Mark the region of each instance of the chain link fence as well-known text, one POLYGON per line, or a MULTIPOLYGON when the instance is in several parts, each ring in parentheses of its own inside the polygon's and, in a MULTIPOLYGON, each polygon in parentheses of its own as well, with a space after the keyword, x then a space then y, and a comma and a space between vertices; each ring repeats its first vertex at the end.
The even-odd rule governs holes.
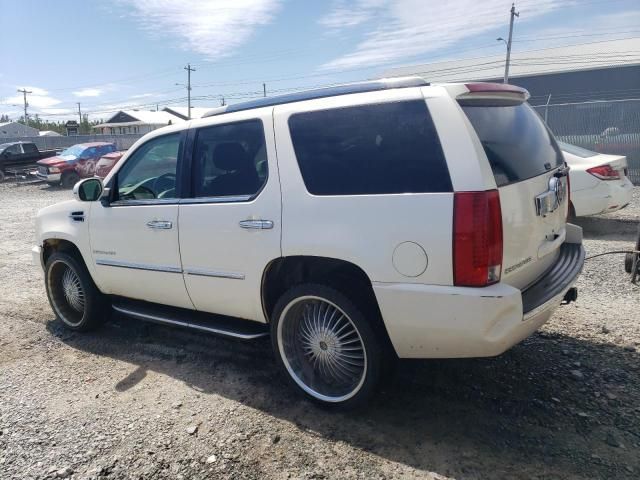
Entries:
POLYGON ((583 147, 601 153, 623 155, 627 157, 629 169, 629 178, 636 185, 640 185, 640 99, 630 99, 626 100, 598 101, 544 105, 539 105, 534 107, 545 120, 558 140, 583 147))
POLYGON ((95 142, 106 142, 115 143, 117 150, 125 150, 131 147, 144 134, 122 134, 120 135, 89 135, 67 136, 48 136, 0 138, 0 143, 7 143, 16 141, 29 142, 35 143, 39 150, 61 150, 74 145, 82 143, 95 142))

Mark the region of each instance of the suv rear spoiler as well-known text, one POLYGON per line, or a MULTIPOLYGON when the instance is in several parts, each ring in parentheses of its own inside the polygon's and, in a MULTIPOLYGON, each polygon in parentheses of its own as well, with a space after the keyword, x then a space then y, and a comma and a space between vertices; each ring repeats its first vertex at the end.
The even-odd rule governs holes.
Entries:
POLYGON ((456 92, 455 98, 461 105, 470 104, 484 103, 488 102, 494 105, 511 105, 523 103, 529 99, 530 95, 526 89, 514 85, 484 82, 470 83, 459 85, 467 91, 456 92))

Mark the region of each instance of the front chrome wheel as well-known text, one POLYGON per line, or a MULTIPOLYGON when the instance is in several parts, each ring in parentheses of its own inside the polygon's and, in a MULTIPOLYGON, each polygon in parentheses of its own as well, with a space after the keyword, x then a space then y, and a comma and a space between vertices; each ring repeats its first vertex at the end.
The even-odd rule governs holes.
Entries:
POLYGON ((353 397, 363 386, 368 369, 367 353, 362 337, 356 325, 340 307, 324 298, 313 296, 304 296, 293 299, 283 310, 278 323, 277 334, 279 352, 285 367, 290 376, 306 393, 319 400, 332 403, 343 402, 353 397))
POLYGON ((81 323, 85 314, 86 300, 85 290, 78 274, 70 265, 62 261, 57 261, 52 263, 48 271, 48 284, 52 305, 57 315, 62 321, 70 326, 75 327, 81 323))

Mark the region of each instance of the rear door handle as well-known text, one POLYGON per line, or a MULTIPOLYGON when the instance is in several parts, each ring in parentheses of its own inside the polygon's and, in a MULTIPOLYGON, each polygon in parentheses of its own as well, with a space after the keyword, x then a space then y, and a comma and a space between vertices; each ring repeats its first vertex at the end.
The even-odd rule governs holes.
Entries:
POLYGON ((243 220, 239 222, 240 227, 244 229, 272 229, 274 225, 273 221, 269 220, 243 220))
POLYGON ((146 223, 147 227, 153 229, 162 229, 164 230, 171 229, 173 225, 171 221, 161 220, 153 220, 146 223))

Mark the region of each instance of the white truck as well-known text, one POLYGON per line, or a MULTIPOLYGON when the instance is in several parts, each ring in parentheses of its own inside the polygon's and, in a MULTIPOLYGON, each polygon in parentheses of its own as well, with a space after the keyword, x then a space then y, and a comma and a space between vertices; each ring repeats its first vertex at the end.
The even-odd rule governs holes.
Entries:
POLYGON ((208 117, 153 131, 138 141, 104 179, 84 179, 73 188, 76 199, 43 209, 37 215, 37 244, 33 249, 34 260, 44 268, 46 291, 55 314, 69 329, 86 330, 99 324, 112 309, 135 318, 246 339, 270 335, 278 365, 296 389, 323 405, 351 407, 366 401, 373 394, 383 371, 396 358, 484 357, 500 354, 538 329, 562 302, 576 300, 574 284, 584 262, 581 228, 566 223, 569 201, 566 164, 552 134, 526 102, 528 92, 510 85, 480 83, 431 85, 416 77, 359 83, 263 99, 214 110, 208 117))

